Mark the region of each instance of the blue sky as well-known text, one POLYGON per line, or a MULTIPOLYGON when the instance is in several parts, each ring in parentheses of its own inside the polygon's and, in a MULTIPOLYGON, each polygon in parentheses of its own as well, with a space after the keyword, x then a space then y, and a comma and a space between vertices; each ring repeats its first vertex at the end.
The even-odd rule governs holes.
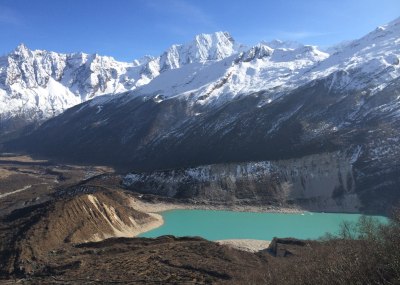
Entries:
POLYGON ((197 34, 219 31, 228 31, 239 42, 250 45, 265 40, 279 39, 296 41, 326 47, 344 40, 354 39, 362 36, 375 28, 400 16, 400 0, 243 0, 239 1, 228 0, 93 0, 0 0, 0 54, 5 54, 12 50, 20 43, 25 43, 30 49, 43 49, 61 52, 76 52, 81 51, 112 56, 119 60, 130 61, 147 54, 158 55, 172 44, 188 42, 197 34))

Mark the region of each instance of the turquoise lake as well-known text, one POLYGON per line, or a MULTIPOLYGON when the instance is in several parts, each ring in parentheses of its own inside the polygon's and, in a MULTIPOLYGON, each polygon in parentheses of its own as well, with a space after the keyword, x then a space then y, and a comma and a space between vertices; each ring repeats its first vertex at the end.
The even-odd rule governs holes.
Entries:
MULTIPOLYGON (((163 235, 188 236, 200 236, 209 240, 234 239, 249 239, 270 240, 274 237, 293 237, 303 239, 316 239, 322 236, 326 233, 337 233, 343 221, 356 222, 361 215, 357 214, 325 213, 313 213, 307 212, 303 214, 261 213, 205 210, 174 210, 161 213, 164 219, 164 223, 161 227, 147 232, 140 235, 140 237, 157 237, 163 235)), ((374 216, 374 218, 382 222, 386 222, 387 218, 379 216, 374 216)))

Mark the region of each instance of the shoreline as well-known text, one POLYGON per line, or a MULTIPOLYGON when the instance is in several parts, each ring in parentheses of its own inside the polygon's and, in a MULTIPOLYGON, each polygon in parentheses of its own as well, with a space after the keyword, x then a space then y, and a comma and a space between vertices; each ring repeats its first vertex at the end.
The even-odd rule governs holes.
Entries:
POLYGON ((152 230, 160 227, 164 224, 164 220, 161 214, 148 212, 147 214, 151 217, 151 221, 150 221, 145 224, 138 224, 136 223, 135 227, 136 227, 134 231, 133 232, 133 236, 136 237, 141 234, 152 230))
POLYGON ((147 202, 140 199, 141 198, 133 197, 131 199, 131 206, 136 210, 148 213, 158 213, 173 210, 204 210, 227 211, 242 212, 265 213, 271 213, 294 214, 301 214, 308 213, 310 212, 299 208, 278 207, 274 206, 254 206, 234 205, 230 206, 224 205, 214 205, 194 204, 190 204, 163 202, 147 202))

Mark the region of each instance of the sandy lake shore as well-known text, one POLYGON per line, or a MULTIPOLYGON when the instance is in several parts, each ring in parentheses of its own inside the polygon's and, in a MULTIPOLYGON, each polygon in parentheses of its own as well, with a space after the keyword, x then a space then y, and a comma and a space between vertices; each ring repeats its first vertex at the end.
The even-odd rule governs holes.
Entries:
POLYGON ((229 239, 225 240, 220 240, 216 241, 218 244, 225 245, 241 250, 251 252, 257 252, 261 250, 267 249, 270 243, 270 241, 264 240, 244 239, 229 239))

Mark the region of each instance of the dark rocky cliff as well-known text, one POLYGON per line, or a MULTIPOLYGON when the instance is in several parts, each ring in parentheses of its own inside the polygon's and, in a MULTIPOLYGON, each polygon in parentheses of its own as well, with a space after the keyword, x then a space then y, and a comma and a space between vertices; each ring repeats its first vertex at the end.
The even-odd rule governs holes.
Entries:
POLYGON ((203 166, 178 170, 160 171, 148 173, 132 173, 124 177, 123 184, 128 188, 142 193, 153 194, 183 199, 190 199, 212 204, 247 205, 298 206, 308 210, 325 211, 357 212, 364 209, 359 197, 363 193, 357 193, 353 173, 352 158, 339 153, 327 153, 325 154, 311 155, 302 158, 274 161, 222 164, 203 166))

